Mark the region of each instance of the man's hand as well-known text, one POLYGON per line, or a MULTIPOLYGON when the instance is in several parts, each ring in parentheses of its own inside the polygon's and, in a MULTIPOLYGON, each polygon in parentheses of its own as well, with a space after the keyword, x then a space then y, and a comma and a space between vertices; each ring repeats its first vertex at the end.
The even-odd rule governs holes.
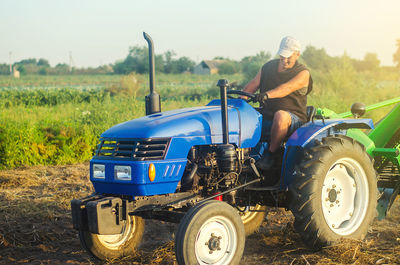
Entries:
POLYGON ((267 94, 265 93, 261 93, 256 95, 256 100, 261 103, 265 103, 268 99, 269 98, 267 94))

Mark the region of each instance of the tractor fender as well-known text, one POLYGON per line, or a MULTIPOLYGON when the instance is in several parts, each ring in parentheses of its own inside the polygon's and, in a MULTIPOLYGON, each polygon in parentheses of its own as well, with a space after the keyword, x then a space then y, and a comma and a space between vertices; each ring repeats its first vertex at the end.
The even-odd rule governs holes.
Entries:
POLYGON ((308 122, 294 132, 290 137, 286 143, 281 173, 281 188, 286 189, 291 183, 295 173, 294 169, 296 164, 301 160, 302 150, 308 146, 313 145, 314 141, 312 140, 321 140, 329 135, 340 134, 346 134, 346 130, 355 128, 360 129, 371 129, 375 128, 371 119, 329 119, 327 120, 319 120, 312 122, 308 122))

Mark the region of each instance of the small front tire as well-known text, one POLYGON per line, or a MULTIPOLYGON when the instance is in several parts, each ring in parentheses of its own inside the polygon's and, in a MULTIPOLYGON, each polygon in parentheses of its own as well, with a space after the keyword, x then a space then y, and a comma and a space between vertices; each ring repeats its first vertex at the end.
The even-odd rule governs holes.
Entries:
POLYGON ((254 206, 238 207, 238 212, 244 225, 245 232, 246 236, 253 234, 261 225, 265 219, 265 217, 267 213, 267 207, 258 204, 254 206))
POLYGON ((96 258, 101 260, 105 260, 119 258, 127 256, 133 255, 142 238, 144 230, 144 222, 141 217, 133 216, 129 216, 127 221, 120 234, 110 235, 104 235, 94 234, 88 231, 79 231, 79 235, 82 246, 91 254, 96 258))
POLYGON ((231 264, 239 264, 243 253, 245 240, 245 234, 243 224, 236 210, 226 203, 217 201, 207 201, 207 202, 197 205, 191 209, 186 213, 179 226, 176 234, 175 245, 175 249, 177 261, 179 265, 188 264, 216 264, 220 265, 231 264))

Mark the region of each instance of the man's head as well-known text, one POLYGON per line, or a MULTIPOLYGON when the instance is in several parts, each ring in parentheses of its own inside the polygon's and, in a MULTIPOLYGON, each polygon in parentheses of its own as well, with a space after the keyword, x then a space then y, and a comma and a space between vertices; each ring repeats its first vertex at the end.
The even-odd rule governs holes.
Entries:
POLYGON ((296 39, 292 37, 288 36, 282 39, 278 53, 280 57, 280 65, 283 70, 286 70, 292 68, 295 64, 300 55, 300 42, 296 39))

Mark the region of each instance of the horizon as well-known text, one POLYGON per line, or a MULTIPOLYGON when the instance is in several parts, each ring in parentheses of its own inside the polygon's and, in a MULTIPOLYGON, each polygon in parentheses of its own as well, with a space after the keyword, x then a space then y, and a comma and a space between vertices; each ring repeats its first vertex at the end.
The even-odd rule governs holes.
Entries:
POLYGON ((273 58, 276 53, 281 39, 289 34, 302 42, 302 52, 308 44, 318 49, 323 48, 331 57, 346 55, 362 61, 366 53, 375 53, 383 66, 394 66, 393 55, 396 50, 396 40, 400 39, 399 19, 397 13, 400 8, 400 1, 390 0, 380 3, 370 0, 366 0, 323 2, 315 0, 308 0, 300 3, 293 0, 282 2, 271 2, 259 0, 248 2, 222 0, 215 3, 209 0, 191 3, 179 0, 146 2, 124 0, 111 3, 104 0, 98 1, 60 1, 40 0, 36 1, 23 0, 0 2, 0 31, 5 38, 0 42, 0 63, 10 64, 10 53, 12 63, 31 58, 47 59, 52 67, 60 63, 70 64, 70 53, 76 68, 95 67, 112 64, 127 57, 130 46, 147 46, 142 34, 143 30, 153 38, 156 54, 162 54, 169 50, 174 51, 177 58, 186 56, 197 63, 219 56, 237 61, 246 56, 251 56, 263 51, 271 53, 273 58))

